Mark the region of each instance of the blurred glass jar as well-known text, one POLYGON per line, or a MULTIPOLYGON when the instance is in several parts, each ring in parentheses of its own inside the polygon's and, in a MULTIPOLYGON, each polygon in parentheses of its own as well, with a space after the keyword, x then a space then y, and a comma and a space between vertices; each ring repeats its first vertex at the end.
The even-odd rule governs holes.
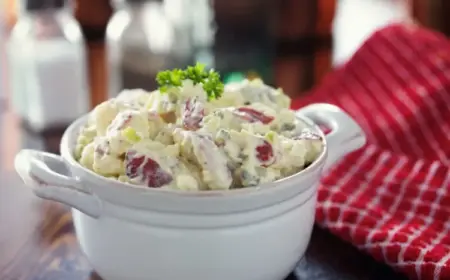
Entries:
POLYGON ((157 88, 155 78, 158 71, 173 68, 181 68, 194 63, 194 52, 193 47, 190 14, 186 6, 188 1, 179 1, 168 9, 162 0, 123 0, 114 2, 116 11, 110 20, 106 29, 107 43, 108 65, 109 74, 108 93, 109 98, 115 97, 123 89, 140 88, 151 91, 157 88))
POLYGON ((411 19, 411 9, 412 5, 411 0, 338 0, 332 25, 333 46, 332 61, 334 67, 345 64, 353 55, 374 32, 390 24, 404 22, 409 22, 411 19))
POLYGON ((242 75, 248 78, 261 77, 267 84, 274 84, 273 66, 276 54, 276 36, 279 8, 279 1, 275 0, 216 0, 212 2, 212 16, 215 29, 212 49, 214 60, 214 68, 221 72, 225 82, 232 81, 234 77, 242 75))

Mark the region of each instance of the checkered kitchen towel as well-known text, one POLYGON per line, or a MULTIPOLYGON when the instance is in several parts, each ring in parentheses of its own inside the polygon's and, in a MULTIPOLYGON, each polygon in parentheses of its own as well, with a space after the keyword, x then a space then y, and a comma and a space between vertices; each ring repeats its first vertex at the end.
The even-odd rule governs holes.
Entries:
POLYGON ((340 106, 358 121, 368 135, 368 145, 361 150, 350 155, 338 164, 323 178, 319 193, 319 202, 316 215, 317 223, 383 262, 403 272, 413 279, 450 279, 450 45, 450 41, 441 35, 412 25, 392 25, 377 32, 367 41, 348 63, 325 78, 321 85, 316 88, 305 98, 293 102, 294 109, 315 102, 327 102, 340 106))

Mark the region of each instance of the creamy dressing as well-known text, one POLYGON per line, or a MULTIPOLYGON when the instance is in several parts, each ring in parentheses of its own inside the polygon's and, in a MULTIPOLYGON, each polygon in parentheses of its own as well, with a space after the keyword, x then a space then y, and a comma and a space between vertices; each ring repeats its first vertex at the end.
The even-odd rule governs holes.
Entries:
POLYGON ((74 155, 83 166, 103 176, 131 184, 154 188, 169 188, 185 190, 222 190, 254 186, 267 182, 272 182, 300 171, 317 158, 323 148, 323 140, 295 116, 295 112, 289 109, 290 99, 279 89, 275 89, 259 81, 246 81, 225 86, 222 98, 208 102, 202 87, 185 80, 180 88, 171 88, 166 94, 158 91, 129 90, 123 91, 117 98, 111 99, 97 106, 90 114, 89 121, 80 133, 74 155))

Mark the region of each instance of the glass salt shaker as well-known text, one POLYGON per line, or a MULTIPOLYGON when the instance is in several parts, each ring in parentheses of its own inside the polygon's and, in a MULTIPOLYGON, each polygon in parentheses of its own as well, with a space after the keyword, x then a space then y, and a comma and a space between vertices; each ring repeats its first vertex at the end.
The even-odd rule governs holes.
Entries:
POLYGON ((85 47, 79 23, 73 17, 71 7, 63 0, 23 0, 17 22, 11 32, 8 44, 8 57, 12 83, 13 103, 13 109, 33 131, 42 132, 51 129, 64 127, 80 116, 90 111, 90 98, 88 86, 85 47))
POLYGON ((162 0, 126 0, 115 2, 116 11, 110 20, 107 27, 107 45, 109 78, 108 92, 109 98, 116 97, 121 90, 128 89, 141 88, 150 91, 155 90, 157 86, 155 79, 157 73, 161 70, 176 68, 183 68, 194 63, 192 41, 189 20, 182 20, 174 21, 162 0))

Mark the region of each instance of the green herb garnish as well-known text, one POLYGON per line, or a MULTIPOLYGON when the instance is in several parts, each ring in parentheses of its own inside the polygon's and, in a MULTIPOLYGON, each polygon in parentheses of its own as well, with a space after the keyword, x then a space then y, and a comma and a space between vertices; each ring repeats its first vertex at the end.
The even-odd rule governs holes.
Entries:
POLYGON ((213 70, 207 71, 205 69, 205 65, 198 63, 194 66, 188 66, 185 70, 177 69, 161 71, 157 74, 156 80, 159 86, 159 90, 162 92, 167 92, 168 89, 172 87, 179 87, 182 85, 182 81, 188 79, 192 81, 195 85, 201 83, 206 93, 209 100, 217 99, 221 97, 224 87, 223 83, 221 82, 219 73, 213 70))

